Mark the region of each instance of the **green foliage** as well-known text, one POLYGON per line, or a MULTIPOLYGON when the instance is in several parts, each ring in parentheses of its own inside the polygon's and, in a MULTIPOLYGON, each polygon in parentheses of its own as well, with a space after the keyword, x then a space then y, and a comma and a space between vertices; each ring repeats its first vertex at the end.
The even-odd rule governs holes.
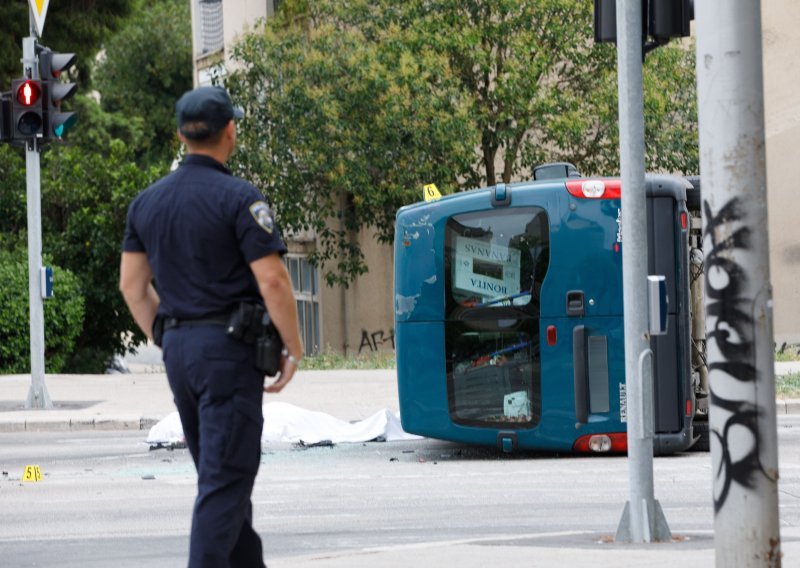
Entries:
MULTIPOLYGON (((7 233, 17 234, 26 227, 26 174, 24 157, 21 152, 17 149, 5 144, 0 144, 0 235, 7 233)), ((8 250, 7 246, 0 249, 8 250)))
POLYGON ((416 0, 412 3, 418 25, 424 31, 432 48, 447 55, 458 75, 462 89, 473 101, 474 117, 482 133, 478 160, 469 173, 468 180, 473 185, 490 185, 528 177, 530 168, 542 162, 560 160, 569 156, 569 161, 581 162, 574 149, 584 149, 591 137, 603 137, 603 132, 592 132, 597 124, 598 102, 602 101, 616 82, 607 80, 613 68, 613 52, 594 48, 592 38, 592 3, 579 0, 500 0, 496 2, 441 0, 430 2, 416 0), (585 89, 587 83, 592 83, 592 89, 585 89))
MULTIPOLYGON (((68 108, 79 112, 79 122, 64 142, 53 144, 42 156, 42 181, 43 249, 74 274, 84 291, 86 311, 93 316, 82 323, 66 368, 73 372, 102 372, 111 354, 124 352, 123 333, 134 329, 134 340, 144 339, 132 320, 118 290, 119 254, 127 208, 134 196, 166 171, 176 153, 174 103, 178 96, 191 86, 191 42, 189 4, 186 0, 160 0, 152 4, 139 0, 115 0, 105 3, 68 1, 51 4, 42 42, 56 50, 77 52, 81 69, 81 93, 68 103, 68 108), (102 40, 106 39, 104 60, 94 75, 102 91, 102 106, 94 96, 87 96, 86 70, 102 40), (136 10, 113 37, 109 34, 134 5, 136 10), (147 164, 159 164, 156 170, 147 164)), ((7 250, 21 246, 25 250, 26 211, 24 155, 19 148, 0 147, 0 246, 7 250)), ((15 38, 16 47, 9 44, 0 63, 0 74, 9 70, 9 79, 19 74, 19 38, 15 38), (14 65, 3 67, 10 57, 14 65)), ((0 4, 0 14, 10 14, 19 7, 27 15, 27 2, 0 4)), ((3 35, 0 46, 10 40, 3 35)))
MULTIPOLYGON (((131 10, 134 0, 59 0, 50 3, 46 17, 43 33, 40 42, 58 52, 69 52, 76 53, 78 60, 79 77, 84 86, 89 82, 91 62, 103 40, 131 10)), ((0 0, 0 20, 3 24, 3 32, 0 36, 0 85, 8 89, 12 80, 22 75, 20 60, 22 56, 21 43, 23 38, 29 36, 29 3, 23 0, 0 0)))
POLYGON ((796 345, 787 345, 785 342, 780 348, 775 350, 775 361, 780 362, 789 362, 800 361, 800 346, 796 345))
POLYGON ((87 153, 76 147, 57 147, 48 152, 42 175, 43 192, 42 203, 44 248, 63 266, 75 273, 83 289, 87 313, 92 315, 85 321, 76 345, 76 354, 68 366, 72 372, 102 372, 112 353, 124 353, 126 349, 122 334, 133 329, 135 341, 144 339, 132 319, 118 290, 120 246, 124 231, 128 205, 137 194, 166 171, 153 168, 143 170, 134 162, 131 150, 121 140, 113 140, 107 154, 87 153))
MULTIPOLYGON (((283 226, 291 231, 315 229, 320 247, 312 260, 323 266, 329 283, 345 284, 366 269, 354 232, 373 227, 381 241, 390 241, 397 207, 419 200, 422 184, 434 182, 446 193, 469 187, 528 179, 533 166, 550 161, 571 161, 586 175, 618 173, 616 50, 611 45, 593 45, 592 3, 584 0, 494 0, 320 0, 313 2, 286 0, 279 15, 241 43, 233 54, 236 65, 227 82, 235 99, 246 107, 247 115, 241 126, 237 170, 260 186, 274 204, 283 226)), ((648 170, 696 173, 698 164, 693 50, 677 44, 650 54, 644 71, 648 170)))
MULTIPOLYGON (((0 280, 4 283, 0 290, 0 303, 4 307, 0 312, 0 374, 30 373, 28 265, 25 249, 18 249, 13 252, 0 251, 0 280)), ((45 341, 45 371, 51 373, 57 373, 63 370, 66 362, 73 352, 75 341, 81 329, 84 317, 84 303, 78 279, 68 270, 53 265, 54 283, 54 298, 44 301, 45 341)))
POLYGON ((192 88, 192 51, 190 6, 188 0, 159 0, 147 3, 140 2, 136 11, 105 44, 105 53, 94 74, 94 83, 100 94, 102 109, 117 121, 136 121, 144 136, 143 145, 132 145, 138 162, 144 164, 170 164, 178 151, 175 117, 175 102, 183 92, 192 88))
POLYGON ((105 111, 94 97, 78 95, 73 99, 69 101, 70 110, 77 111, 79 118, 77 124, 73 129, 69 131, 65 140, 56 144, 56 146, 76 147, 87 154, 96 154, 107 155, 111 150, 113 140, 123 140, 134 156, 147 153, 150 138, 146 132, 146 125, 143 117, 105 111))
POLYGON ((783 376, 776 376, 776 393, 779 397, 786 398, 800 398, 800 373, 794 373, 783 376))
MULTIPOLYGON (((373 41, 356 27, 343 27, 321 21, 309 31, 278 17, 268 23, 262 33, 251 36, 237 48, 233 57, 245 67, 232 75, 227 83, 235 100, 245 107, 246 117, 239 128, 239 147, 233 166, 258 185, 276 206, 282 226, 291 231, 316 230, 319 245, 312 261, 329 269, 326 274, 329 283, 347 284, 352 277, 367 270, 359 247, 350 236, 364 227, 374 227, 381 241, 391 241, 396 208, 418 199, 423 185, 434 181, 447 193, 458 187, 458 176, 470 163, 478 135, 443 55, 414 53, 409 46, 414 40, 399 26, 388 26, 373 41)), ((309 8, 315 15, 330 2, 319 2, 309 8)))

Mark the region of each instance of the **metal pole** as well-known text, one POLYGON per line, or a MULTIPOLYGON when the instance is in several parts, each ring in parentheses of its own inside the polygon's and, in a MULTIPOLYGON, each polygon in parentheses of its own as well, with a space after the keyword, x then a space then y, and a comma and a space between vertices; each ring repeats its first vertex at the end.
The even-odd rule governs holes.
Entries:
POLYGON ((759 0, 707 0, 696 3, 699 131, 701 174, 703 178, 703 226, 706 275, 705 303, 710 394, 710 420, 715 519, 716 567, 780 567, 781 561, 777 484, 778 472, 771 287, 769 279, 769 257, 766 192, 766 163, 763 101, 761 9, 759 0))
MULTIPOLYGON (((46 387, 44 374, 45 370, 44 357, 45 342, 44 337, 44 324, 43 301, 41 291, 42 242, 41 234, 40 156, 37 140, 34 139, 26 143, 27 226, 28 240, 29 292, 31 384, 25 404, 25 408, 52 408, 52 402, 46 387)), ((31 35, 23 39, 23 64, 25 76, 37 79, 39 72, 36 62, 35 46, 36 42, 35 27, 31 16, 31 35)))
POLYGON ((647 234, 645 171, 642 62, 642 6, 639 0, 617 0, 617 34, 620 152, 622 187, 621 203, 622 217, 625 361, 628 413, 628 457, 630 484, 630 500, 626 505, 616 535, 617 541, 631 541, 637 543, 669 540, 671 535, 662 511, 654 497, 653 470, 653 429, 652 353, 649 346, 647 294, 647 240, 641 237, 647 234))

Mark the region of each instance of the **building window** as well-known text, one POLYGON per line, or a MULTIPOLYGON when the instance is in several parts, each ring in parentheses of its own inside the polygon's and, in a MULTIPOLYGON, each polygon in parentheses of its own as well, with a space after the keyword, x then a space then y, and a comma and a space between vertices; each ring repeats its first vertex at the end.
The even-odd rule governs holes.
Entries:
POLYGON ((299 255, 287 254, 285 258, 292 283, 294 295, 296 299, 301 338, 303 339, 305 354, 309 355, 319 353, 321 341, 318 277, 316 268, 308 262, 307 257, 299 255))
POLYGON ((224 43, 223 9, 221 0, 199 0, 199 6, 201 29, 201 54, 211 53, 223 49, 224 43))

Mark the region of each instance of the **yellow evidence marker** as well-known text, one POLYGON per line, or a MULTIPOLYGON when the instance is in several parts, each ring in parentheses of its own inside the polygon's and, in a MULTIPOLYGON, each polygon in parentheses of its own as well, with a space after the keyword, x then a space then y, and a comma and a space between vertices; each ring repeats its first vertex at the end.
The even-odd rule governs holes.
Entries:
POLYGON ((25 467, 24 473, 22 479, 23 482, 38 482, 42 480, 42 476, 41 471, 39 465, 29 465, 25 467))
POLYGON ((441 198, 441 194, 435 184, 426 184, 423 190, 424 200, 427 202, 437 200, 441 198))

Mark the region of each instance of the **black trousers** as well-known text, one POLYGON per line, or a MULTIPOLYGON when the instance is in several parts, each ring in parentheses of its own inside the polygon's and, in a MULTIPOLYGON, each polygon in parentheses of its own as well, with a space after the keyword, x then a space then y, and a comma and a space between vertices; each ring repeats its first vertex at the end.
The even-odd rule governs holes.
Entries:
POLYGON ((261 539, 252 526, 252 504, 250 499, 260 461, 261 450, 263 375, 255 367, 254 347, 229 338, 221 325, 172 328, 164 333, 163 354, 169 382, 181 420, 187 445, 198 471, 198 492, 193 512, 189 562, 189 568, 260 568, 264 566, 261 539))

